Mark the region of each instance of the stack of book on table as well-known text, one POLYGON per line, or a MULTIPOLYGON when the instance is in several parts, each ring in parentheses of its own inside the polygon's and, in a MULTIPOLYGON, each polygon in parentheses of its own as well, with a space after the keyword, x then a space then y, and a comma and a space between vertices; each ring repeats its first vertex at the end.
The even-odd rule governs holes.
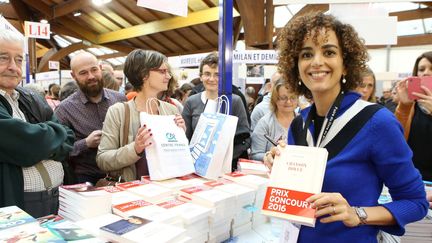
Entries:
POLYGON ((169 179, 160 181, 151 181, 149 176, 143 176, 141 177, 141 181, 142 181, 155 184, 171 190, 174 192, 176 192, 181 189, 184 188, 192 186, 188 181, 189 180, 183 180, 176 178, 169 179))
POLYGON ((178 226, 182 227, 182 222, 180 218, 176 217, 178 216, 164 208, 152 203, 148 202, 144 200, 135 200, 137 201, 132 201, 112 206, 113 212, 115 214, 125 218, 132 216, 137 216, 143 218, 147 220, 169 224, 178 226))
POLYGON ((234 182, 226 179, 220 178, 220 179, 204 183, 204 185, 209 186, 216 190, 219 190, 225 192, 234 196, 235 201, 233 205, 235 209, 235 213, 232 224, 232 232, 233 236, 236 236, 251 229, 252 223, 252 213, 244 208, 250 206, 254 204, 255 196, 255 191, 251 188, 234 182))
POLYGON ((259 176, 253 175, 249 175, 236 171, 236 172, 225 174, 224 173, 223 178, 233 181, 239 184, 250 188, 254 190, 255 194, 254 208, 256 209, 252 214, 252 227, 256 227, 267 222, 268 222, 268 216, 262 215, 259 211, 262 207, 266 193, 267 186, 270 179, 259 176))
POLYGON ((266 178, 268 178, 269 170, 264 164, 262 161, 252 160, 241 158, 238 161, 238 171, 244 174, 255 175, 262 176, 266 178))
POLYGON ((120 242, 156 242, 160 243, 181 242, 186 242, 191 239, 185 235, 185 230, 181 228, 161 223, 155 222, 135 216, 131 216, 127 218, 123 218, 119 216, 111 214, 106 214, 76 222, 78 225, 98 237, 109 241, 120 242))
POLYGON ((231 194, 218 190, 216 190, 211 187, 203 185, 198 185, 193 187, 185 188, 179 191, 180 199, 201 205, 209 208, 213 211, 209 219, 209 242, 220 242, 229 238, 230 237, 231 223, 235 213, 235 209, 233 206, 235 203, 235 197, 231 194))
POLYGON ((156 203, 172 195, 173 191, 164 187, 155 184, 147 181, 143 181, 135 180, 137 181, 133 181, 121 183, 116 185, 117 188, 121 189, 134 194, 140 197, 146 201, 152 203, 156 203))
POLYGON ((77 221, 111 212, 111 204, 112 202, 111 193, 109 193, 101 187, 95 187, 90 184, 84 183, 79 184, 71 185, 64 185, 59 187, 59 209, 58 214, 64 218, 68 219, 72 221, 77 221))
POLYGON ((178 216, 182 221, 183 227, 186 231, 186 235, 193 239, 191 242, 203 243, 208 240, 209 228, 209 217, 211 214, 211 209, 197 204, 195 204, 177 199, 170 199, 157 204, 158 206, 164 208, 173 214, 178 216))
POLYGON ((30 215, 21 209, 15 206, 6 207, 0 208, 0 242, 10 243, 21 242, 66 242, 60 238, 56 236, 49 230, 40 226, 38 221, 30 215))
POLYGON ((105 241, 96 237, 96 236, 92 234, 88 231, 82 228, 75 223, 61 217, 61 216, 50 215, 42 218, 38 218, 38 221, 41 221, 41 226, 49 230, 56 236, 66 242, 83 243, 104 243, 105 241), (46 222, 42 222, 46 220, 46 222))

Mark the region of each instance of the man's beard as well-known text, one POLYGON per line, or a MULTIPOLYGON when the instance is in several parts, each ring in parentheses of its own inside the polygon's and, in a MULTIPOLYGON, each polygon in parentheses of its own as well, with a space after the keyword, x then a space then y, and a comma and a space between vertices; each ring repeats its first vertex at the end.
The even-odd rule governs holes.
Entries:
POLYGON ((86 96, 91 97, 95 97, 101 94, 101 92, 103 89, 103 83, 102 79, 98 79, 97 81, 97 85, 88 86, 88 84, 86 83, 77 82, 78 85, 80 89, 86 96))

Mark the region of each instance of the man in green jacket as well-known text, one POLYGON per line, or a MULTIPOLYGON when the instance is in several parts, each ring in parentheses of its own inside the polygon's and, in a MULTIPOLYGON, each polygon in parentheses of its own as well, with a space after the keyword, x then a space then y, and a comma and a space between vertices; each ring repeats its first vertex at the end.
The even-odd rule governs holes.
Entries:
MULTIPOLYGON (((68 128, 60 124, 44 99, 40 95, 19 87, 17 87, 22 78, 23 52, 24 41, 22 37, 10 30, 2 30, 0 33, 0 132, 1 136, 0 143, 0 207, 16 205, 26 210, 24 199, 25 198, 24 187, 23 170, 27 167, 33 166, 44 160, 62 161, 71 150, 74 139, 73 132, 68 128)), ((32 185, 31 181, 26 183, 32 185)), ((45 191, 49 193, 50 189, 45 191)))

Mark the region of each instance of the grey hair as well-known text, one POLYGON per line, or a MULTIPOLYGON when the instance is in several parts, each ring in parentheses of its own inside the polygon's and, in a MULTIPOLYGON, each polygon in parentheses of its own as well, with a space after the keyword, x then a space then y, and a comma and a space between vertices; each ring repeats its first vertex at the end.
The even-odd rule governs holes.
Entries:
POLYGON ((21 44, 22 48, 24 48, 24 37, 23 37, 17 33, 9 29, 4 29, 0 31, 0 41, 3 42, 10 42, 17 43, 21 44))

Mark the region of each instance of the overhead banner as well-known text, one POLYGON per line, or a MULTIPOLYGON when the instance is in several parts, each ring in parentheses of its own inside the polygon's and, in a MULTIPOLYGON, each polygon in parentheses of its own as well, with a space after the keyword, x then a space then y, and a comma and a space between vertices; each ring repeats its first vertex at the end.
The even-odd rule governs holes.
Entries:
POLYGON ((188 11, 188 0, 156 0, 158 1, 150 0, 138 0, 137 2, 137 6, 153 9, 163 12, 169 13, 175 15, 186 17, 187 17, 188 11))
MULTIPOLYGON (((243 51, 233 51, 233 63, 242 64, 278 64, 278 53, 274 50, 245 50, 243 51)), ((206 57, 210 53, 202 53, 200 54, 194 54, 181 56, 170 58, 170 62, 176 67, 195 67, 199 66, 202 59, 206 57)))
POLYGON ((0 14, 0 29, 6 29, 11 30, 20 36, 23 37, 23 34, 16 29, 9 21, 2 16, 0 14))

